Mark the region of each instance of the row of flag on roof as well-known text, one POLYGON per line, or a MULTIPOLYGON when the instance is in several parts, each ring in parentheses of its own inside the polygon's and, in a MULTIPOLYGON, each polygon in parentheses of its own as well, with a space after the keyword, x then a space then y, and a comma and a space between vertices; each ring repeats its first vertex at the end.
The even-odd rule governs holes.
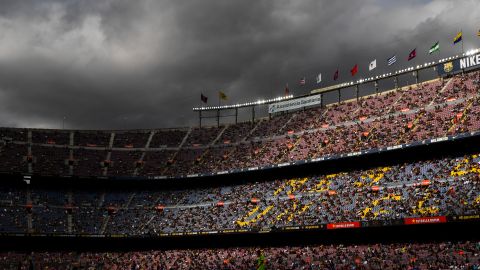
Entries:
MULTIPOLYGON (((429 49, 428 54, 431 54, 440 50, 440 41, 436 41, 429 49)), ((387 66, 393 66, 397 61, 397 56, 396 54, 386 59, 387 66)), ((463 35, 463 31, 459 31, 453 40, 453 45, 454 45, 462 41, 463 35)), ((407 61, 413 60, 417 55, 417 48, 411 50, 407 57, 406 56, 407 61)), ((368 70, 371 71, 378 67, 377 66, 377 59, 374 59, 369 63, 368 70)), ((351 76, 355 76, 358 72, 359 68, 358 64, 355 64, 350 71, 351 76)), ((339 79, 339 71, 338 67, 334 73, 333 78, 335 81, 339 79)), ((316 82, 317 84, 321 82, 322 75, 321 73, 316 76, 316 82)), ((304 77, 300 79, 299 84, 302 86, 306 84, 306 79, 304 77)), ((480 31, 479 29, 476 35, 480 37, 480 31)))
MULTIPOLYGON (((219 91, 218 96, 220 101, 221 100, 226 100, 228 99, 226 94, 222 91, 219 91)), ((201 100, 203 103, 207 103, 208 101, 208 97, 206 96, 202 93, 201 94, 201 100)))
MULTIPOLYGON (((428 54, 432 54, 440 50, 440 42, 438 41, 432 45, 428 51, 428 54)), ((453 39, 453 45, 463 41, 463 31, 459 31, 453 39)), ((396 54, 386 59, 387 66, 393 66, 397 61, 397 56, 396 54)), ((407 57, 407 61, 411 61, 417 56, 417 52, 416 48, 411 50, 407 57)), ((374 59, 369 63, 368 70, 371 71, 377 68, 377 59, 374 59)), ((360 67, 356 63, 350 71, 351 76, 355 76, 358 72, 360 67)), ((219 91, 218 96, 220 100, 227 100, 227 95, 223 91, 219 91)), ((318 85, 322 80, 322 74, 320 73, 316 76, 315 81, 318 85)), ((339 71, 338 67, 334 73, 333 78, 335 81, 339 79, 339 71)), ((201 100, 204 104, 208 102, 208 97, 201 93, 201 100)), ((299 80, 299 85, 302 86, 306 85, 306 77, 304 77, 299 80)), ((289 95, 288 83, 285 88, 285 95, 289 95)), ((480 37, 480 31, 479 29, 476 36, 480 37)))

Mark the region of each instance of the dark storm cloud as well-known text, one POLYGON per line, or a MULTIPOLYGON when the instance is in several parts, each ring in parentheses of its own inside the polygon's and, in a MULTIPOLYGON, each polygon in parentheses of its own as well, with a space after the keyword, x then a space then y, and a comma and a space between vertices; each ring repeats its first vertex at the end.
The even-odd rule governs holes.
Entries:
POLYGON ((395 53, 399 59, 396 68, 407 67, 406 58, 410 49, 417 48, 418 56, 415 63, 420 63, 459 51, 451 45, 451 38, 460 29, 464 30, 466 48, 473 48, 478 41, 474 35, 480 24, 476 0, 450 1, 446 0, 432 1, 329 1, 307 0, 297 1, 275 0, 251 1, 103 1, 95 0, 73 1, 10 1, 2 0, 0 11, 0 123, 5 126, 60 127, 63 117, 67 116, 67 128, 142 128, 184 126, 196 123, 196 116, 190 109, 199 104, 200 91, 209 96, 209 103, 215 104, 218 89, 226 92, 231 102, 253 100, 281 95, 287 81, 295 94, 306 93, 314 87, 313 80, 318 71, 323 73, 323 86, 332 84, 333 73, 337 66, 341 69, 341 80, 351 80, 348 71, 357 62, 360 67, 358 78, 369 75, 366 69, 370 60, 376 58, 379 66, 377 72, 390 71, 385 66, 385 59, 395 53), (424 54, 436 40, 441 40, 441 54, 432 58, 424 54), (307 88, 299 88, 296 81, 307 75, 307 88))

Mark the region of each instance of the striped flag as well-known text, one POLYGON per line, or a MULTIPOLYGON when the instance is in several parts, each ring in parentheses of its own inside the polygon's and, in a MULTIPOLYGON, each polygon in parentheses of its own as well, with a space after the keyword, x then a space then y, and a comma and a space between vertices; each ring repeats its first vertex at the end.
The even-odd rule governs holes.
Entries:
POLYGON ((438 41, 433 45, 432 45, 429 51, 429 54, 431 54, 439 50, 440 46, 439 48, 439 41, 438 41))
POLYGON ((458 32, 456 36, 455 36, 453 40, 453 44, 455 44, 461 41, 462 41, 462 31, 458 32))
POLYGON ((303 86, 306 84, 306 80, 305 77, 301 79, 300 79, 299 83, 302 87, 303 86))
POLYGON ((477 36, 480 37, 480 28, 477 33, 477 36))
POLYGON ((387 63, 389 67, 390 66, 393 65, 396 61, 396 55, 393 56, 387 59, 387 63))

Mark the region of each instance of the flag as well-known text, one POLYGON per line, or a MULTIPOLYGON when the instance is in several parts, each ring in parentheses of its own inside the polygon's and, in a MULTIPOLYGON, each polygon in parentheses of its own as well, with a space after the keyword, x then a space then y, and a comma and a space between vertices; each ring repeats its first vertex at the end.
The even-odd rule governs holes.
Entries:
POLYGON ((202 92, 201 96, 201 100, 203 103, 207 103, 208 99, 208 97, 204 96, 202 92))
POLYGON ((455 36, 453 40, 453 44, 455 44, 461 41, 462 41, 462 31, 458 32, 456 36, 455 36))
POLYGON ((358 71, 358 64, 356 64, 350 71, 352 76, 356 76, 355 75, 358 71))
POLYGON ((393 65, 396 61, 396 55, 393 56, 387 59, 387 62, 388 66, 393 65))
POLYGON ((377 65, 376 60, 375 58, 375 60, 371 61, 369 65, 369 71, 370 71, 376 68, 377 65))
POLYGON ((306 84, 306 80, 305 77, 301 79, 300 79, 299 83, 302 87, 303 86, 306 84))
POLYGON ((335 73, 334 72, 334 77, 332 78, 336 81, 339 77, 339 70, 337 69, 335 73))
POLYGON ((285 96, 288 96, 289 95, 289 91, 288 84, 287 82, 285 89, 285 96))
POLYGON ((433 45, 432 45, 429 51, 429 54, 431 54, 439 50, 439 41, 438 41, 433 45))
POLYGON ((227 97, 225 93, 221 91, 219 91, 219 98, 222 100, 227 100, 227 97))
POLYGON ((480 28, 477 33, 477 36, 480 37, 480 28))
POLYGON ((317 84, 321 82, 322 78, 321 73, 319 73, 316 78, 316 82, 317 84))
POLYGON ((409 53, 408 60, 409 61, 416 57, 416 48, 414 49, 409 53))

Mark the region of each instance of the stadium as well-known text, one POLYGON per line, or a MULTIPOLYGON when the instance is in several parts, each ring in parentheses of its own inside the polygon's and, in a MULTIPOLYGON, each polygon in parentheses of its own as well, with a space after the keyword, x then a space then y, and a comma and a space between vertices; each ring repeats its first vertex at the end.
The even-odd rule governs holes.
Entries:
MULTIPOLYGON (((348 80, 339 80, 339 68, 333 69, 331 84, 322 84, 322 73, 317 74, 315 87, 298 94, 289 93, 296 87, 286 86, 284 95, 266 100, 248 96, 245 102, 230 103, 224 90, 218 92, 218 105, 209 105, 207 96, 201 92, 201 106, 193 105, 193 120, 198 122, 187 127, 99 129, 37 127, 0 127, 0 269, 480 269, 480 49, 464 49, 464 39, 479 38, 460 31, 448 39, 452 46, 461 47, 461 52, 439 55, 439 41, 428 47, 428 62, 414 62, 421 50, 413 49, 396 69, 397 56, 355 65, 348 72, 348 80), (356 75, 362 65, 371 71, 384 65, 384 72, 371 73, 361 78, 356 75)), ((302 77, 297 88, 305 89, 306 79, 302 77)))

